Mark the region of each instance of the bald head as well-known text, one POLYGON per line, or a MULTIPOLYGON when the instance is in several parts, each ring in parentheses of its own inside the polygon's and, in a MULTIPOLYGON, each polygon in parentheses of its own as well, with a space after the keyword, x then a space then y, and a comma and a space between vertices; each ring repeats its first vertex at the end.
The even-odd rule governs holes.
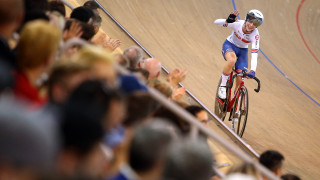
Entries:
POLYGON ((154 58, 149 58, 142 61, 141 60, 139 67, 140 67, 149 71, 149 79, 159 78, 157 77, 160 75, 161 67, 161 63, 158 59, 154 58))
POLYGON ((16 21, 19 16, 21 16, 24 12, 24 7, 23 0, 0 0, 0 26, 3 26, 16 21))

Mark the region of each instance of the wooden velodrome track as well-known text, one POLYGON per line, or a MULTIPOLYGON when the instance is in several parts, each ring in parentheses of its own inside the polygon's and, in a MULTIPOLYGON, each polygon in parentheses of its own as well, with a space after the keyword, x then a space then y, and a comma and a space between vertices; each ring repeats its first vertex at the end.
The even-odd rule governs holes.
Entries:
MULTIPOLYGON (((320 105, 320 60, 320 38, 319 34, 320 28, 320 0, 235 0, 235 4, 242 20, 249 9, 259 9, 264 13, 265 21, 259 29, 261 38, 260 47, 265 55, 259 53, 257 75, 260 79, 262 84, 261 92, 257 94, 253 90, 257 84, 248 80, 246 84, 249 90, 250 104, 248 124, 243 139, 259 153, 269 149, 277 149, 285 155, 285 172, 297 173, 304 179, 315 179, 320 176, 319 166, 320 162, 320 105), (287 78, 294 82, 296 86, 291 83, 287 78), (303 90, 305 94, 299 90, 297 86, 303 90), (305 95, 309 95, 313 100, 305 95), (278 71, 275 66, 282 72, 278 71)), ((224 62, 221 52, 221 45, 232 30, 214 25, 213 21, 218 18, 225 18, 233 9, 233 0, 128 0, 124 1, 106 0, 98 0, 102 5, 145 47, 170 71, 177 67, 188 69, 189 73, 183 84, 213 112, 214 106, 214 96, 216 87, 224 62)), ((108 17, 103 14, 103 29, 109 36, 122 40, 121 50, 134 44, 108 17)), ((81 5, 85 0, 78 0, 81 5)))

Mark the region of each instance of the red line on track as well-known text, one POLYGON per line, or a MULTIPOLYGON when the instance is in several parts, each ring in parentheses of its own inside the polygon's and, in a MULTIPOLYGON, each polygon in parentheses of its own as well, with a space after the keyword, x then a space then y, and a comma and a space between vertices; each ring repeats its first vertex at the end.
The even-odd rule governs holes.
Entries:
POLYGON ((308 45, 304 38, 303 34, 302 34, 299 22, 299 18, 300 10, 303 4, 306 0, 301 0, 301 1, 298 7, 296 15, 296 21, 299 32, 302 39, 305 45, 309 51, 316 61, 320 64, 320 60, 315 56, 311 49, 308 45))

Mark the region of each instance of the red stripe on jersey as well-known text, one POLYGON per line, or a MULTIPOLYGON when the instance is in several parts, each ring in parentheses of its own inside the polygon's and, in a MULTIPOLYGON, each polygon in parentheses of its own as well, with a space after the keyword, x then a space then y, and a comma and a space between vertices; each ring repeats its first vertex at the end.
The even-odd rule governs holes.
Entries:
POLYGON ((240 39, 245 43, 250 43, 252 41, 248 41, 244 39, 240 39))

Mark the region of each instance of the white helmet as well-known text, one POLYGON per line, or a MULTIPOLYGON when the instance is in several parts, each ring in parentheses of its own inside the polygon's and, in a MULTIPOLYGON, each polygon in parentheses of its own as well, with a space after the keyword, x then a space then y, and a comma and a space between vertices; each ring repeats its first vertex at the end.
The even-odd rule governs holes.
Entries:
POLYGON ((245 20, 249 22, 252 22, 255 26, 256 27, 260 26, 263 22, 264 18, 263 14, 258 10, 254 9, 252 10, 250 10, 247 14, 245 20))

